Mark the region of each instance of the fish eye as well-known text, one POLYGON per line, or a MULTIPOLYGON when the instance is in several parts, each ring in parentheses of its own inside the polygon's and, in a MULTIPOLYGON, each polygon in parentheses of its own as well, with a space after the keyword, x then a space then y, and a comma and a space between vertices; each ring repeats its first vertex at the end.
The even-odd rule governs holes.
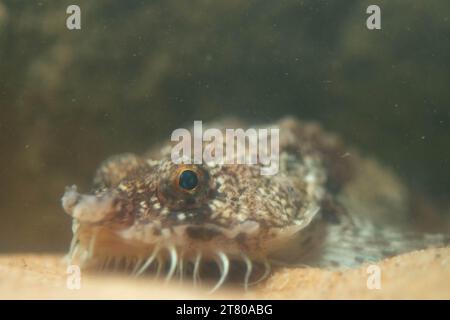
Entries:
POLYGON ((206 169, 202 166, 187 164, 182 164, 180 165, 175 165, 168 170, 160 178, 157 188, 157 196, 161 204, 163 204, 173 210, 177 210, 189 208, 198 208, 204 205, 205 202, 208 201, 211 191, 214 187, 214 183, 206 169))
POLYGON ((197 173, 191 170, 185 170, 180 173, 178 183, 181 188, 187 190, 191 190, 195 189, 198 185, 198 178, 197 173))

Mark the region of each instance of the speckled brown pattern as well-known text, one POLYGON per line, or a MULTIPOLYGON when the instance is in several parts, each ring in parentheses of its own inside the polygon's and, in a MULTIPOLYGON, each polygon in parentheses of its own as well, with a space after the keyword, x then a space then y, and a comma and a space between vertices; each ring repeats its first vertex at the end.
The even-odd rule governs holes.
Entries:
MULTIPOLYGON (((280 129, 280 161, 278 174, 271 176, 260 175, 260 165, 224 165, 213 163, 198 165, 174 165, 170 158, 170 144, 163 146, 159 155, 155 150, 141 156, 126 154, 112 157, 101 165, 94 179, 94 189, 90 195, 79 194, 75 186, 68 188, 62 200, 64 208, 74 219, 74 239, 69 257, 83 265, 112 265, 139 273, 148 270, 154 261, 158 261, 158 268, 167 272, 170 279, 176 271, 181 277, 186 273, 197 278, 199 265, 217 261, 222 281, 229 274, 230 261, 246 265, 245 284, 252 278, 252 266, 258 266, 262 275, 261 266, 282 265, 307 265, 331 267, 352 266, 428 245, 443 245, 445 236, 421 236, 399 231, 392 226, 407 219, 410 197, 407 189, 396 176, 373 160, 364 158, 334 135, 323 130, 318 124, 298 121, 292 118, 284 118, 274 124, 260 126, 264 128, 273 127, 280 129), (186 168, 198 175, 198 186, 188 191, 179 189, 178 178, 186 168)), ((229 128, 246 127, 228 120, 211 124, 210 127, 229 128)))

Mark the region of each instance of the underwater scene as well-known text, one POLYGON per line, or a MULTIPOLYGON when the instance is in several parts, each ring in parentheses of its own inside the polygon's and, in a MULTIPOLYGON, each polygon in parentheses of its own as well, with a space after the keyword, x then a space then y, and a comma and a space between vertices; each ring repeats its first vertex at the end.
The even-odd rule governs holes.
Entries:
MULTIPOLYGON (((432 299, 450 299, 450 2, 446 1, 221 0, 89 1, 27 1, 0 0, 0 299, 432 299)), ((272 314, 268 303, 224 310, 225 314, 272 314)), ((173 313, 207 315, 209 311, 183 305, 173 313)))

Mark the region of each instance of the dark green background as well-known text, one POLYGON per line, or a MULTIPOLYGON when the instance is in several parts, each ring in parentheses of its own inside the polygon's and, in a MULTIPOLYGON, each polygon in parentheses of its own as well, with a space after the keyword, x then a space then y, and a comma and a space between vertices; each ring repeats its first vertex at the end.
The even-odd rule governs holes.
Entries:
POLYGON ((76 183, 86 191, 98 163, 109 155, 127 151, 141 152, 156 141, 168 138, 171 131, 196 119, 204 121, 226 115, 235 115, 254 121, 271 121, 287 114, 320 121, 326 128, 339 132, 349 143, 357 145, 364 153, 373 155, 396 170, 411 185, 433 196, 436 202, 446 202, 449 197, 450 175, 450 2, 446 0, 424 1, 272 1, 225 0, 197 1, 166 0, 156 1, 0 1, 0 251, 65 250, 70 238, 70 220, 62 211, 59 200, 66 185, 76 183), (68 31, 65 26, 66 7, 75 3, 81 6, 82 14, 82 31, 68 31), (372 3, 382 7, 382 31, 370 31, 365 28, 366 9, 372 3))

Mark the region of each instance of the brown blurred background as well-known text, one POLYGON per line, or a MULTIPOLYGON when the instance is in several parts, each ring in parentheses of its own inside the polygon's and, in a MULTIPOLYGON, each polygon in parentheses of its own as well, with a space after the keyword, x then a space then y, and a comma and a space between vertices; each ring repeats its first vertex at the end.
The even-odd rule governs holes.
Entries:
POLYGON ((189 2, 172 0, 148 1, 75 1, 82 9, 82 30, 70 31, 65 27, 66 9, 73 1, 0 1, 0 215, 0 252, 66 250, 71 237, 70 220, 62 211, 59 200, 66 185, 76 184, 86 191, 98 163, 110 155, 127 151, 142 152, 154 142, 168 138, 172 130, 198 119, 206 121, 224 115, 236 115, 248 120, 271 121, 287 114, 320 121, 325 127, 338 132, 365 153, 374 155, 393 168, 414 188, 429 195, 437 203, 449 202, 450 169, 450 4, 447 0, 425 1, 375 1, 382 9, 382 31, 370 31, 365 28, 366 9, 373 1, 287 1, 199 0, 189 2))

